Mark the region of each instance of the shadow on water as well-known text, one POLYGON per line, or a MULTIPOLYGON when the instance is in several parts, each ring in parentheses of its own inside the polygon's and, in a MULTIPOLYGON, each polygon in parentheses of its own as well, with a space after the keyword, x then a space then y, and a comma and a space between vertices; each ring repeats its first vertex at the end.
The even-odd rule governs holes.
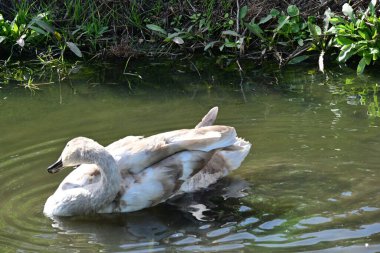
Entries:
MULTIPOLYGON (((207 237, 211 238, 225 234, 237 229, 236 225, 250 215, 250 207, 239 211, 239 198, 247 196, 248 181, 231 177, 220 181, 207 190, 192 194, 186 194, 159 205, 155 207, 136 212, 124 214, 107 214, 88 217, 54 217, 52 226, 65 235, 87 235, 91 243, 100 244, 113 245, 110 251, 119 249, 126 250, 151 249, 161 250, 169 247, 178 248, 201 242, 207 237)), ((215 247, 223 250, 223 244, 215 247)), ((231 246, 227 243, 226 250, 231 246)))

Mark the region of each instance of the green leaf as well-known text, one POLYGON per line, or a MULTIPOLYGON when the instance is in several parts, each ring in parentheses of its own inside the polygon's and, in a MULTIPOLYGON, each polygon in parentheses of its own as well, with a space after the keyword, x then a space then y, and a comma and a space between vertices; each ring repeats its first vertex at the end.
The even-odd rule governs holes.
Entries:
POLYGON ((373 39, 377 38, 378 33, 377 29, 374 29, 372 36, 372 40, 373 39))
POLYGON ((174 38, 179 36, 180 35, 184 34, 186 32, 177 32, 175 33, 169 33, 166 39, 164 40, 167 42, 168 42, 174 38))
POLYGON ((370 40, 371 39, 371 35, 370 37, 368 29, 359 29, 358 32, 361 37, 366 40, 370 40))
POLYGON ((355 28, 348 24, 346 25, 337 25, 336 27, 337 31, 343 34, 348 33, 348 34, 353 33, 354 33, 355 28))
POLYGON ((11 26, 11 30, 13 34, 18 34, 19 29, 17 24, 14 22, 12 22, 11 26))
POLYGON ((350 39, 344 36, 337 36, 336 40, 339 45, 349 45, 353 43, 355 42, 350 39))
POLYGON ((29 26, 34 24, 35 23, 43 29, 49 33, 54 34, 54 28, 49 24, 39 18, 34 18, 29 25, 29 26))
POLYGON ((359 62, 359 63, 357 67, 357 72, 358 74, 362 74, 365 68, 366 64, 366 62, 365 57, 363 57, 359 62))
POLYGON ((291 59, 288 63, 289 64, 296 64, 301 62, 309 58, 309 56, 307 55, 300 55, 302 56, 298 56, 291 59))
POLYGON ((157 25, 153 24, 147 24, 146 27, 151 30, 157 32, 161 33, 162 34, 167 35, 167 33, 164 29, 157 25))
POLYGON ((287 9, 287 13, 290 14, 288 15, 292 17, 300 15, 299 14, 299 9, 294 5, 289 5, 287 9))
POLYGON ((354 78, 346 78, 345 83, 347 85, 355 84, 354 83, 354 78))
POLYGON ((334 25, 340 24, 345 22, 345 20, 343 18, 339 17, 333 17, 331 18, 330 18, 329 22, 334 25))
POLYGON ((373 55, 378 55, 380 51, 379 50, 378 48, 370 48, 370 54, 373 55))
POLYGON ((209 43, 204 47, 204 51, 206 51, 210 48, 212 48, 215 44, 219 42, 220 41, 213 41, 209 43))
POLYGON ((298 23, 292 23, 290 24, 291 28, 290 26, 291 30, 291 32, 294 33, 298 33, 300 31, 300 27, 299 27, 298 23))
POLYGON ((290 16, 285 16, 287 17, 281 20, 279 18, 279 24, 275 30, 276 31, 282 30, 281 29, 282 27, 289 22, 289 20, 290 16))
POLYGON ((8 38, 4 36, 0 36, 0 44, 8 38))
POLYGON ((317 44, 316 46, 313 42, 307 50, 308 51, 314 51, 318 49, 317 44))
POLYGON ((273 16, 269 14, 270 15, 268 15, 265 17, 261 18, 258 24, 263 24, 267 22, 273 18, 273 16))
POLYGON ((346 62, 351 56, 355 54, 354 50, 356 49, 356 45, 355 44, 351 44, 349 45, 345 45, 342 47, 338 57, 338 61, 341 62, 346 62))
POLYGON ((234 41, 230 41, 226 38, 224 43, 224 47, 231 48, 236 48, 237 45, 234 41))
POLYGON ((372 55, 367 52, 364 54, 364 60, 365 58, 366 65, 370 65, 372 59, 372 55))
POLYGON ((239 12, 239 19, 242 20, 245 18, 248 12, 248 8, 246 5, 242 7, 239 12))
POLYGON ((225 30, 227 31, 224 31, 223 30, 222 35, 228 35, 237 37, 241 37, 240 36, 237 32, 230 30, 225 30))
POLYGON ((272 17, 276 17, 281 13, 276 9, 271 9, 270 14, 272 17))
POLYGON ((71 42, 66 42, 66 44, 73 53, 79 57, 82 57, 82 53, 75 43, 71 42))
POLYGON ((371 16, 374 16, 375 14, 376 9, 375 8, 377 1, 378 0, 371 0, 371 1, 368 8, 369 8, 371 16))
POLYGON ((48 33, 42 29, 38 27, 36 27, 32 25, 28 26, 28 27, 38 33, 38 34, 47 35, 48 33))
POLYGON ((258 37, 264 40, 265 40, 264 36, 263 35, 264 32, 263 31, 260 27, 260 26, 254 23, 247 23, 246 26, 250 32, 254 34, 258 37))
POLYGON ((308 27, 311 34, 313 38, 319 41, 320 39, 321 32, 321 28, 320 27, 316 25, 311 23, 312 22, 308 22, 308 27))

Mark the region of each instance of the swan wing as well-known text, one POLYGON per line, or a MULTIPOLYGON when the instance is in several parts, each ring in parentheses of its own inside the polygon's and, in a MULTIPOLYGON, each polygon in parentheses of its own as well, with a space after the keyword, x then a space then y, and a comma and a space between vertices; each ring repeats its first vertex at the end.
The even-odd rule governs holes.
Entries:
POLYGON ((81 165, 77 167, 77 168, 70 172, 70 174, 66 176, 59 186, 58 189, 63 191, 87 186, 99 182, 101 177, 99 168, 94 164, 81 164, 81 165))
POLYGON ((182 184, 188 180, 207 164, 214 153, 214 151, 209 152, 201 151, 182 151, 166 158, 155 164, 147 168, 140 173, 133 175, 133 179, 127 177, 124 182, 124 187, 120 199, 113 203, 113 209, 123 212, 128 212, 137 210, 148 207, 153 206, 166 200, 175 194, 181 188, 182 184))
POLYGON ((116 149, 111 152, 117 162, 119 167, 122 171, 126 170, 134 174, 141 172, 144 169, 157 162, 178 152, 185 151, 202 151, 206 152, 232 145, 236 139, 236 132, 233 127, 223 126, 208 126, 194 129, 185 129, 167 132, 140 139, 132 143, 128 143, 122 148, 116 149))
POLYGON ((129 145, 134 143, 134 142, 138 141, 144 137, 142 136, 127 136, 106 146, 106 150, 112 154, 114 151, 126 149, 124 148, 129 145))
POLYGON ((234 144, 230 146, 216 151, 206 165, 193 176, 188 179, 181 187, 178 193, 187 192, 193 192, 205 188, 214 183, 221 178, 226 176, 231 171, 237 169, 248 154, 251 147, 251 143, 240 138, 237 138, 234 144))

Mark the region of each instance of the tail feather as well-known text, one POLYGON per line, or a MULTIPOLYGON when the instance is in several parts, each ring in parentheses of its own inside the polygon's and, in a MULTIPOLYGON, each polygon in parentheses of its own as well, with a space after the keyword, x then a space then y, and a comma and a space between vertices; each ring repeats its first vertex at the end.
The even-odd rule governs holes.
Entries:
POLYGON ((196 174, 184 183, 181 187, 180 192, 193 192, 199 190, 217 182, 220 178, 224 177, 229 174, 230 171, 237 169, 248 154, 252 144, 240 138, 236 138, 236 140, 234 144, 230 146, 216 151, 215 153, 205 167, 203 168, 196 174))
POLYGON ((218 107, 213 107, 202 119, 195 127, 195 128, 206 127, 204 126, 209 126, 213 125, 216 119, 218 112, 218 107))
POLYGON ((166 139, 168 145, 172 145, 177 147, 181 147, 185 150, 196 150, 203 151, 207 152, 212 150, 227 147, 233 145, 236 140, 236 132, 233 127, 223 126, 209 126, 196 129, 188 130, 183 133, 178 135, 174 135, 166 139))

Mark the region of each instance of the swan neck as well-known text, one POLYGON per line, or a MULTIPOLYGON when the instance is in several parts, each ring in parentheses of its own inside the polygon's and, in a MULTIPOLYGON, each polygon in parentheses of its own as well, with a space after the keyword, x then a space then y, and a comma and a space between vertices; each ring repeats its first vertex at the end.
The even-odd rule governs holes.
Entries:
POLYGON ((99 167, 101 174, 101 179, 96 188, 94 189, 92 199, 93 203, 96 205, 95 209, 98 209, 107 204, 112 202, 116 196, 120 189, 120 185, 121 181, 120 174, 118 170, 116 162, 110 153, 104 149, 97 157, 98 158, 95 164, 99 167))

